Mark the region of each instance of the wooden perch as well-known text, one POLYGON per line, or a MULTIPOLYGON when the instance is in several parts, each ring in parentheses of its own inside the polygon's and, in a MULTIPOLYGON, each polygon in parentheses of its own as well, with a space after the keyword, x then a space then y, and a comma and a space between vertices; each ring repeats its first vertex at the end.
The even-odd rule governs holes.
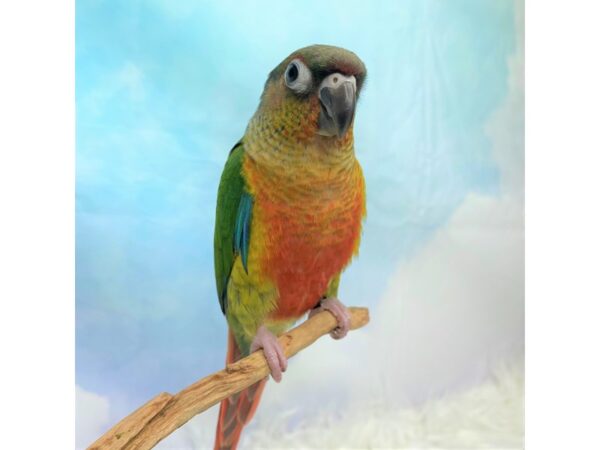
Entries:
MULTIPOLYGON (((131 450, 135 449, 142 450, 150 449, 196 415, 234 394, 239 392, 269 375, 269 368, 261 350, 232 364, 227 365, 225 369, 203 378, 174 395, 167 393, 161 393, 118 423, 89 447, 88 450, 131 450)), ((317 339, 333 330, 338 324, 331 313, 326 311, 315 315, 303 323, 278 338, 288 359, 317 340, 317 339)), ((367 308, 351 308, 348 309, 351 315, 351 329, 359 328, 369 323, 369 313, 367 308)))

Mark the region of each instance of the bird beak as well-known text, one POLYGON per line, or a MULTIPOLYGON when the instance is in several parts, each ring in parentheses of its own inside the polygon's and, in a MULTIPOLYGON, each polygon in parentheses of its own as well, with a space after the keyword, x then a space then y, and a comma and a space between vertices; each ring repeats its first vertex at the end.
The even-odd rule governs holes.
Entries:
POLYGON ((334 73, 326 77, 320 85, 318 94, 321 105, 321 110, 318 122, 319 128, 318 134, 325 136, 336 136, 340 137, 344 136, 353 121, 356 103, 356 80, 354 76, 346 76, 338 73, 334 73))

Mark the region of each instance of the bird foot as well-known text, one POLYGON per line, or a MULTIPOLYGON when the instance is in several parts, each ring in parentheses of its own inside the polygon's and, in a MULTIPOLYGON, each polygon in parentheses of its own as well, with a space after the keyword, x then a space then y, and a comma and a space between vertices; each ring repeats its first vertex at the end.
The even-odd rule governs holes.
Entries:
POLYGON ((346 336, 350 328, 350 313, 340 300, 334 297, 333 297, 323 299, 317 307, 310 311, 309 318, 315 314, 324 310, 330 311, 334 316, 338 322, 338 326, 330 332, 330 336, 334 339, 341 339, 346 336))
POLYGON ((251 344, 250 351, 254 352, 257 350, 262 349, 271 372, 271 375, 275 382, 279 383, 282 378, 282 372, 285 372, 287 368, 287 359, 281 346, 276 336, 272 333, 263 325, 258 330, 251 344))

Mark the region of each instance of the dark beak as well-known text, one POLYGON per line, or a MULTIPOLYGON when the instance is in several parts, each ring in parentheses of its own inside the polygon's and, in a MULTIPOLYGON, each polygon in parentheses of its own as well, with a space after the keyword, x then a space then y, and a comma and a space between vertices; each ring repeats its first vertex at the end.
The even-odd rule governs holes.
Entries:
POLYGON ((321 105, 321 111, 319 119, 319 134, 326 136, 332 136, 336 135, 340 137, 344 136, 353 121, 356 103, 356 98, 355 85, 349 81, 344 81, 335 86, 329 86, 321 87, 319 91, 319 98, 321 105))

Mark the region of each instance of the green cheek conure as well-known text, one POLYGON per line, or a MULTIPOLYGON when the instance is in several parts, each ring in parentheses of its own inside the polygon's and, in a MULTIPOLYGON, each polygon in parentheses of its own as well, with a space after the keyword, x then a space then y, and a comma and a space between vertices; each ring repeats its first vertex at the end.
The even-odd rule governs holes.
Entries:
MULTIPOLYGON (((353 52, 332 46, 316 45, 301 49, 291 54, 272 71, 267 79, 258 109, 248 124, 245 134, 230 152, 219 184, 214 241, 214 257, 216 281, 220 305, 229 325, 227 363, 231 363, 259 349, 263 350, 274 379, 279 383, 288 363, 276 337, 305 314, 327 309, 338 319, 338 327, 331 333, 336 340, 345 337, 349 327, 349 314, 337 297, 340 274, 358 251, 362 221, 365 214, 365 185, 361 169, 354 152, 353 125, 356 102, 366 76, 366 67, 353 52)), ((254 414, 267 379, 221 402, 215 445, 215 449, 236 449, 243 427, 254 414)))

